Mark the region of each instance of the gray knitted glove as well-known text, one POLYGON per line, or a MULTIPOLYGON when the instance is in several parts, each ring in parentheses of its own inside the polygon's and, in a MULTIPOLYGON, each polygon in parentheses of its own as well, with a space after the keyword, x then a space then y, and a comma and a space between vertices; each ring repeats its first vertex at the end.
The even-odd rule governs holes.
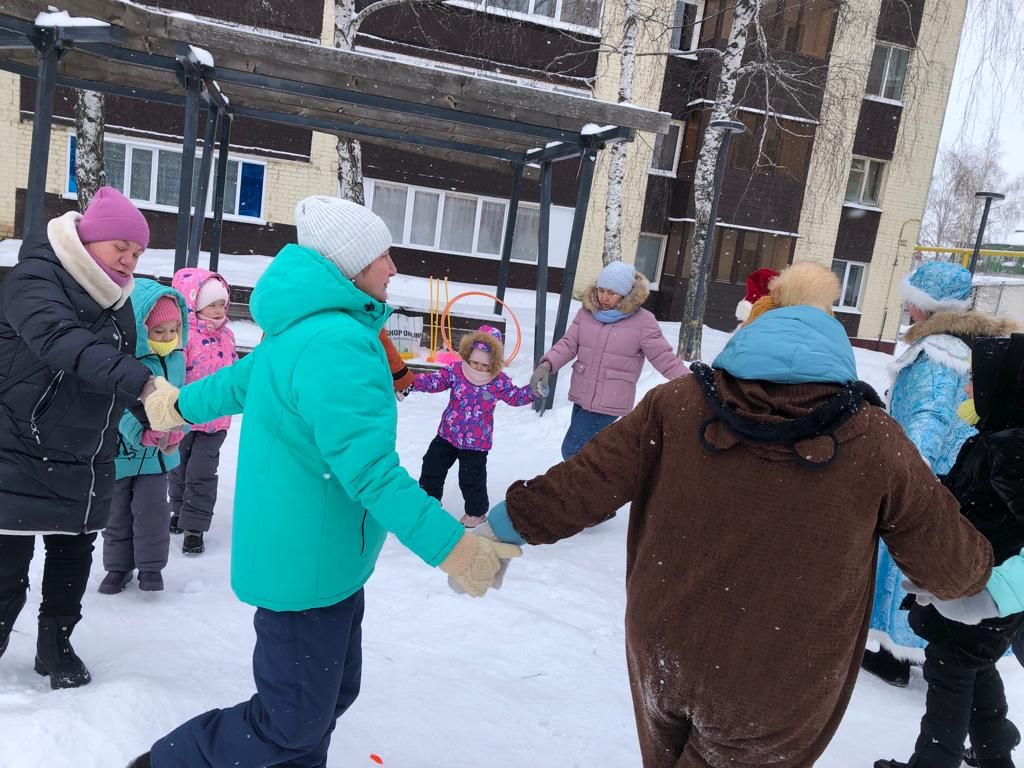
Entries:
POLYGON ((535 370, 532 375, 530 381, 530 389, 537 397, 546 397, 549 393, 549 386, 548 381, 551 370, 551 365, 547 362, 542 362, 535 370))

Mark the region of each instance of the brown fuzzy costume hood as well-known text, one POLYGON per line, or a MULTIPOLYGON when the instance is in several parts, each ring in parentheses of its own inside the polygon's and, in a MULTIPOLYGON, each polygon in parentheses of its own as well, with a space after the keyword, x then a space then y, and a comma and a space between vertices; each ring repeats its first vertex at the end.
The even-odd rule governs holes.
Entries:
POLYGON ((1004 337, 1020 330, 1019 324, 1011 318, 995 316, 975 311, 951 311, 935 313, 925 320, 914 324, 904 336, 903 340, 909 344, 929 336, 942 334, 954 336, 968 342, 979 337, 1004 337))
POLYGON ((483 331, 477 331, 463 336, 460 342, 458 352, 461 358, 468 363, 474 343, 479 342, 487 346, 490 352, 491 360, 489 371, 492 376, 497 376, 501 371, 504 365, 504 350, 503 343, 490 333, 483 331))
MULTIPOLYGON (((641 272, 636 272, 633 288, 628 295, 623 297, 616 309, 626 314, 630 314, 640 309, 649 296, 650 292, 650 282, 641 272)), ((591 284, 583 291, 581 299, 584 308, 593 313, 602 310, 596 296, 597 288, 596 282, 591 284)))

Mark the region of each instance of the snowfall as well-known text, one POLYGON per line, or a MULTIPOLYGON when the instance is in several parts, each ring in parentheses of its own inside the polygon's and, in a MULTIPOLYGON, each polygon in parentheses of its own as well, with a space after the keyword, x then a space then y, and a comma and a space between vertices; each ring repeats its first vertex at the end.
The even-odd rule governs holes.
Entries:
MULTIPOLYGON (((522 768, 526 766, 629 768, 641 765, 625 666, 623 629, 625 544, 628 508, 613 520, 554 546, 533 547, 512 564, 502 589, 477 600, 451 593, 443 576, 389 538, 366 590, 362 694, 334 731, 329 768, 522 768)), ((236 417, 222 455, 218 504, 204 555, 187 558, 180 553, 180 537, 173 538, 164 593, 141 593, 134 584, 118 596, 97 593, 101 572, 99 546, 74 645, 91 670, 93 682, 82 689, 54 691, 32 670, 39 589, 32 590, 0 665, 0 768, 119 768, 172 728, 206 709, 230 705, 251 697, 252 607, 238 602, 228 586, 233 499, 241 418, 236 417)), ((916 667, 909 688, 897 689, 862 674, 845 719, 819 766, 857 768, 882 757, 908 758, 923 709, 925 685, 916 667)), ((556 463, 570 413, 565 376, 559 378, 554 408, 540 417, 529 408, 498 407, 488 475, 492 504, 517 479, 534 477, 556 463)), ((448 398, 415 393, 399 405, 398 449, 404 466, 415 477, 448 398)), ((516 382, 525 385, 531 371, 534 303, 531 292, 511 290, 506 299, 522 325, 523 345, 508 371, 516 382)), ((391 304, 427 307, 428 281, 398 276, 391 281, 391 304)), ((1024 671, 1011 656, 1000 663, 1013 715, 1024 713, 1024 671)), ((882 392, 886 389, 888 355, 856 350, 859 374, 882 392)), ((228 256, 221 261, 226 278, 250 284, 266 260, 228 256)), ((145 254, 138 274, 169 274, 169 253, 145 254)), ((725 333, 705 330, 703 358, 711 360, 728 340, 725 333)), ((452 515, 461 516, 462 502, 453 470, 443 500, 452 515)), ((489 301, 474 296, 459 303, 459 311, 487 314, 489 301)), ((637 397, 663 381, 647 364, 637 397)), ((557 296, 548 299, 547 333, 553 328, 557 296)), ((42 554, 33 561, 31 581, 41 583, 42 554)), ((0 261, 10 262, 14 243, 0 243, 0 261)), ((679 324, 662 323, 666 338, 676 340, 679 324)), ((475 286, 451 284, 451 296, 475 286)), ((338 382, 338 397, 357 397, 338 382)), ((679 569, 701 565, 680 562, 679 569)))

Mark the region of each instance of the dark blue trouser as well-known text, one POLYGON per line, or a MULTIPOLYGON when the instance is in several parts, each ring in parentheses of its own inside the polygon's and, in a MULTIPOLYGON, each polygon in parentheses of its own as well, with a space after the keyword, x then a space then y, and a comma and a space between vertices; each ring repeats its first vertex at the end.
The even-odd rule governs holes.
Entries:
POLYGON ((292 768, 324 768, 335 722, 358 697, 361 673, 361 624, 364 607, 363 589, 333 606, 294 612, 279 612, 258 608, 254 620, 257 637, 253 658, 253 669, 257 692, 250 700, 227 709, 205 712, 182 725, 152 745, 151 758, 153 768, 263 768, 267 766, 288 766, 292 768))
POLYGON ((572 413, 571 422, 562 444, 561 451, 564 461, 579 453, 586 444, 599 432, 616 421, 618 417, 589 411, 584 409, 578 404, 574 404, 572 413))

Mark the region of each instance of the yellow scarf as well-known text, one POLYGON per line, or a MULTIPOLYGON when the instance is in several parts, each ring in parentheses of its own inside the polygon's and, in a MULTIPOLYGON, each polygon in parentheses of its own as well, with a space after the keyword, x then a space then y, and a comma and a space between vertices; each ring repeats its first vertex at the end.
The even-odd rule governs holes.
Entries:
POLYGON ((975 426, 980 421, 980 417, 976 410, 974 398, 965 400, 961 403, 957 410, 957 416, 971 426, 975 426))
POLYGON ((149 339, 148 342, 152 351, 161 357, 166 357, 178 348, 178 338, 176 334, 170 341, 164 342, 160 342, 149 339))

